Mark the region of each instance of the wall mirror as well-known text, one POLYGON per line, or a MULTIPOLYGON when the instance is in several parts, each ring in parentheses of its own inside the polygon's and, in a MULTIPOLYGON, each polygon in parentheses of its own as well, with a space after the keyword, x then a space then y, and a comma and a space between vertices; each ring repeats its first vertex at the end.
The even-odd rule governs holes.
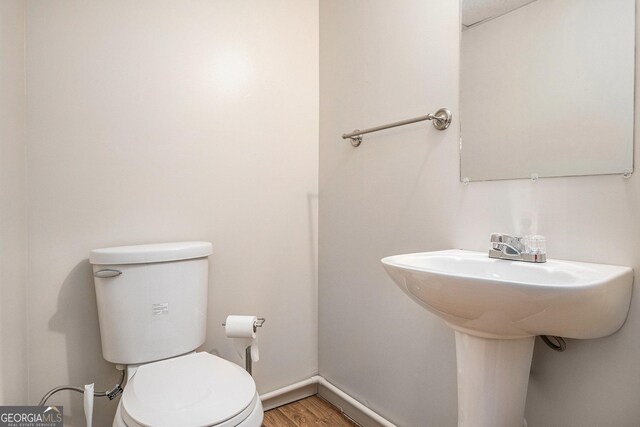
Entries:
POLYGON ((460 90, 461 160, 461 180, 472 181, 526 178, 630 173, 633 169, 635 48, 635 0, 461 0, 461 67, 460 90))

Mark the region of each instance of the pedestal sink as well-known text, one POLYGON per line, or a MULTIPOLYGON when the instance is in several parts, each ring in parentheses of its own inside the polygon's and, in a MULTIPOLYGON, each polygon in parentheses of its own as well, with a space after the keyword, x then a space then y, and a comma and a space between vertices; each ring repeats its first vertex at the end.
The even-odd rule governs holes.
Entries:
POLYGON ((458 427, 522 427, 534 339, 536 335, 552 335, 570 338, 584 339, 604 337, 617 331, 625 321, 629 307, 633 280, 633 270, 627 267, 555 260, 540 264, 492 259, 485 253, 457 250, 440 251, 392 256, 382 259, 383 266, 396 284, 411 298, 426 309, 441 318, 455 330, 458 380, 458 427))

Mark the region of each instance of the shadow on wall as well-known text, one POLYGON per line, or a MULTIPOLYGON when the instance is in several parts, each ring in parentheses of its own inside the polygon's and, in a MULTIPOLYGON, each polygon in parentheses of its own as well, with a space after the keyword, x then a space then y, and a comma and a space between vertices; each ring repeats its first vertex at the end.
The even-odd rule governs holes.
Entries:
POLYGON ((309 251, 311 272, 310 271, 315 291, 317 293, 318 279, 318 238, 317 233, 319 228, 318 225, 318 205, 319 197, 318 193, 307 193, 308 226, 309 240, 309 251))
MULTIPOLYGON (((235 348, 234 340, 225 338, 224 328, 220 326, 228 314, 256 314, 267 318, 267 327, 260 331, 261 351, 261 362, 254 365, 253 375, 260 391, 268 391, 289 384, 279 376, 265 373, 274 365, 278 366, 279 361, 269 361, 269 354, 277 356, 278 345, 273 343, 283 339, 283 331, 290 331, 288 324, 290 318, 282 314, 290 311, 281 297, 273 295, 277 292, 288 292, 275 283, 282 282, 281 267, 268 269, 269 274, 261 277, 259 282, 240 298, 234 299, 225 294, 224 286, 236 286, 218 282, 218 268, 215 254, 210 258, 209 295, 207 329, 207 339, 201 350, 226 359, 244 368, 244 352, 235 348)), ((296 241, 300 249, 300 257, 295 260, 304 261, 303 256, 308 259, 308 280, 300 277, 296 285, 308 290, 314 294, 309 300, 304 312, 311 313, 314 319, 313 328, 317 328, 318 256, 318 201, 319 197, 317 192, 307 192, 304 196, 296 199, 296 203, 304 203, 306 207, 306 220, 294 234, 304 240, 296 241)), ((279 265, 282 261, 278 254, 272 252, 262 257, 260 261, 279 265)), ((317 366, 312 370, 301 374, 295 373, 299 377, 293 377, 289 380, 293 382, 316 374, 317 366)), ((316 342, 312 351, 317 354, 316 342)))
MULTIPOLYGON (((48 323, 50 331, 61 333, 65 336, 69 384, 79 386, 95 382, 95 391, 104 391, 118 383, 120 375, 114 365, 104 360, 102 354, 95 291, 91 264, 86 260, 82 260, 69 274, 62 285, 58 298, 57 311, 48 323)), ((61 393, 69 395, 70 405, 64 405, 64 426, 85 426, 82 394, 70 391, 62 391, 51 397, 48 403, 54 404, 59 401, 61 393)), ((111 425, 119 399, 110 401, 105 397, 95 398, 93 419, 95 425, 111 425)), ((61 384, 51 384, 49 390, 61 384)), ((43 396, 37 396, 38 401, 43 396)), ((42 390, 43 394, 48 390, 42 390)))

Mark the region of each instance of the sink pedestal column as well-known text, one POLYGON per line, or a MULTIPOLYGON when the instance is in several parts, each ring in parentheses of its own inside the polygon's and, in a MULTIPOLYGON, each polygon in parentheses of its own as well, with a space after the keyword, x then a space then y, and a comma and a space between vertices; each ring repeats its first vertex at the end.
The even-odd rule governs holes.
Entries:
POLYGON ((522 427, 524 422, 524 412, 535 336, 519 339, 487 339, 455 330, 456 343, 458 394, 458 427, 522 427))

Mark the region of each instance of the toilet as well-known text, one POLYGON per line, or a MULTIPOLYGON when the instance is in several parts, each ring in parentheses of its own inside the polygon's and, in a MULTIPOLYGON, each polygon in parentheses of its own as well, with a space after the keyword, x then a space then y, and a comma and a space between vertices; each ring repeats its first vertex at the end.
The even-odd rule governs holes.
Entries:
POLYGON ((127 380, 113 423, 113 427, 232 427, 260 427, 263 419, 263 408, 252 376, 234 363, 208 353, 194 351, 205 342, 206 331, 208 281, 208 256, 213 252, 210 242, 178 242, 170 243, 106 248, 91 250, 90 261, 93 268, 103 356, 108 362, 126 366, 127 380))

